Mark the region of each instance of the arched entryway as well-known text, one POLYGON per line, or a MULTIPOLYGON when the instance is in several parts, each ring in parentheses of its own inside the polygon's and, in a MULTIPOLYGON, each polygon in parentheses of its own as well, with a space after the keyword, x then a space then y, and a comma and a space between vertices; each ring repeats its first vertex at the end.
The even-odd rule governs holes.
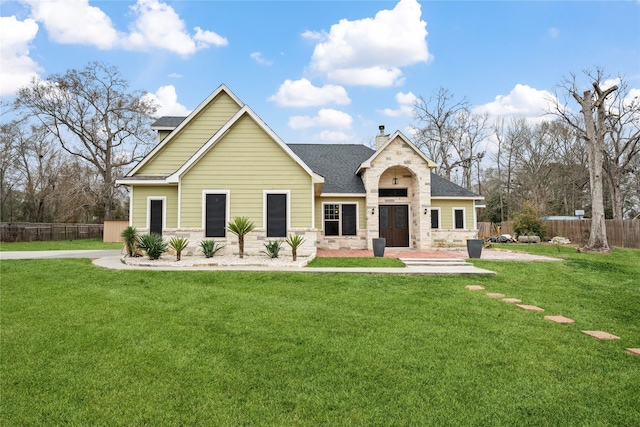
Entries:
POLYGON ((415 214, 413 206, 416 196, 417 179, 410 169, 403 166, 396 165, 388 168, 380 177, 378 189, 378 224, 379 236, 386 239, 386 247, 412 247, 411 231, 412 227, 411 216, 415 214))

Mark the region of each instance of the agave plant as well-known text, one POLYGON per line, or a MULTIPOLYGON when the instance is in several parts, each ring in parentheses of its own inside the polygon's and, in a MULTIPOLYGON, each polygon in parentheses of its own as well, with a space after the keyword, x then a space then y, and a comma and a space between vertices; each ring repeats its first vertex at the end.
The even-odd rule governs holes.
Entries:
POLYGON ((187 238, 181 237, 172 237, 169 242, 169 247, 171 247, 176 253, 176 260, 179 261, 181 260, 181 254, 183 250, 187 247, 189 242, 187 238))
POLYGON ((210 258, 214 256, 217 252, 224 248, 225 246, 218 243, 213 240, 205 240, 200 242, 200 245, 203 252, 206 258, 210 258))
POLYGON ((282 246, 282 242, 281 242, 277 240, 273 241, 269 240, 268 242, 264 243, 265 248, 266 249, 260 252, 263 253, 267 255, 270 259, 278 258, 279 252, 282 246))
POLYGON ((305 242, 305 238, 300 235, 294 234, 290 234, 285 241, 291 248, 293 261, 297 261, 297 249, 305 242))
POLYGON ((228 224, 227 229, 234 235, 238 236, 239 252, 239 256, 242 260, 244 253, 244 236, 251 232, 255 228, 255 224, 250 220, 246 217, 234 217, 228 224))
POLYGON ((150 260, 155 260, 159 258, 162 254, 168 250, 168 244, 163 240, 162 235, 155 233, 151 233, 149 234, 141 235, 139 239, 139 248, 145 251, 150 260))
POLYGON ((139 239, 139 235, 137 229, 131 226, 129 226, 121 232, 121 236, 124 242, 126 251, 129 257, 134 257, 138 248, 139 239))

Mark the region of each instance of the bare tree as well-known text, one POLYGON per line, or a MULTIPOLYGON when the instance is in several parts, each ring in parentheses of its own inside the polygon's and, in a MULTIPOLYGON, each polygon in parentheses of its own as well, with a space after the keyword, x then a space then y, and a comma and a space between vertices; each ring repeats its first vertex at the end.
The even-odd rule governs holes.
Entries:
POLYGON ((16 193, 16 189, 20 186, 18 172, 16 165, 16 161, 18 157, 18 152, 17 148, 20 131, 18 120, 0 124, 0 220, 5 221, 14 221, 14 201, 16 193))
POLYGON ((606 180, 608 185, 613 215, 613 219, 623 219, 624 215, 623 190, 623 180, 631 174, 632 161, 640 155, 640 100, 638 96, 632 97, 627 82, 620 81, 618 90, 613 93, 610 101, 606 102, 606 121, 607 131, 605 140, 604 161, 603 165, 606 180))
POLYGON ((92 62, 81 70, 72 69, 61 75, 57 74, 51 75, 45 80, 34 79, 29 85, 18 90, 15 107, 23 110, 39 119, 64 150, 73 155, 90 163, 101 178, 101 211, 99 216, 105 219, 110 219, 115 191, 115 169, 127 165, 142 158, 153 142, 153 136, 150 131, 149 122, 156 109, 152 102, 144 98, 142 92, 128 92, 128 83, 121 75, 117 68, 98 62, 92 62))
POLYGON ((448 89, 441 87, 427 100, 420 96, 414 107, 414 116, 420 122, 416 128, 416 146, 438 165, 438 173, 449 180, 455 167, 462 164, 462 160, 454 154, 454 145, 459 134, 455 120, 458 115, 469 111, 469 103, 466 98, 456 101, 454 95, 448 89))
POLYGON ((572 73, 570 81, 566 79, 562 87, 565 93, 565 102, 561 103, 558 97, 552 98, 553 106, 552 113, 557 115, 576 130, 587 146, 589 168, 591 199, 591 226, 589 242, 581 249, 589 251, 610 251, 606 231, 603 186, 603 163, 605 148, 605 139, 607 132, 607 98, 619 88, 616 84, 603 89, 605 78, 604 71, 598 68, 594 73, 584 72, 590 81, 591 89, 584 90, 581 95, 576 76, 572 73), (581 109, 579 113, 573 112, 567 105, 569 96, 573 98, 579 105, 581 109))

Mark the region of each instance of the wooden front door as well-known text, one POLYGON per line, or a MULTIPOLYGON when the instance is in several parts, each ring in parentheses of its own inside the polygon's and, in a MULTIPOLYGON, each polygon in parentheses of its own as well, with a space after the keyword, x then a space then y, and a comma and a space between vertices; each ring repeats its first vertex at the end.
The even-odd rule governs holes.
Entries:
POLYGON ((379 205, 379 231, 380 237, 386 239, 386 247, 409 247, 408 210, 408 205, 379 205))

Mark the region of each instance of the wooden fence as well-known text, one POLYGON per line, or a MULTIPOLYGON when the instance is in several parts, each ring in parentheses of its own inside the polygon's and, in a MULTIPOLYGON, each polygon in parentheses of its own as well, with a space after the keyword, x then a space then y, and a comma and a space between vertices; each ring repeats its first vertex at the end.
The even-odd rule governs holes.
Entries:
MULTIPOLYGON (((587 243, 590 235, 591 220, 544 220, 542 222, 546 230, 546 239, 550 239, 556 236, 567 237, 572 243, 583 245, 587 243)), ((640 248, 640 220, 605 220, 607 232, 607 238, 610 246, 626 248, 640 248)), ((496 224, 485 222, 478 223, 479 233, 479 238, 487 238, 498 234, 497 226, 500 225, 500 234, 514 234, 513 229, 513 223, 510 221, 500 223, 496 224)))
POLYGON ((10 242, 25 241, 41 241, 64 240, 72 240, 92 238, 102 238, 103 232, 103 224, 62 224, 40 223, 8 223, 2 222, 0 225, 0 241, 10 242))
POLYGON ((121 234, 123 230, 129 226, 129 220, 104 220, 104 228, 103 241, 112 243, 113 242, 122 242, 121 234))

